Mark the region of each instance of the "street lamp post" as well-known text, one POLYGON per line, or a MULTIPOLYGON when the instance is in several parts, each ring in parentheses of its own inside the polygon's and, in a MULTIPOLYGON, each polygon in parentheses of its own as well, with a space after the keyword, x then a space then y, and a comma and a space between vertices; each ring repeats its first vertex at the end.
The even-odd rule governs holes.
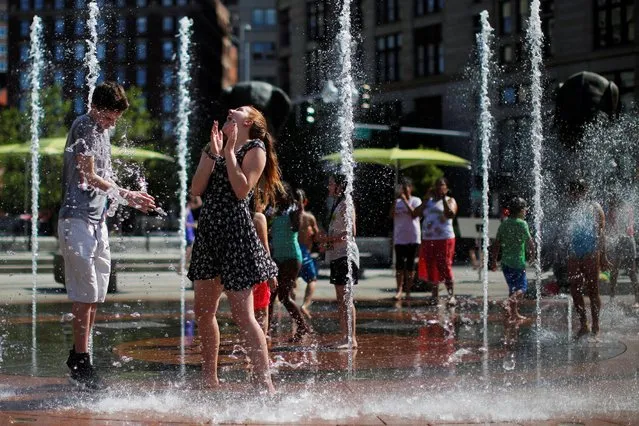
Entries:
POLYGON ((243 66, 242 78, 245 82, 250 80, 250 43, 245 40, 246 32, 252 30, 251 24, 242 24, 239 28, 239 42, 241 53, 242 60, 241 61, 243 66))

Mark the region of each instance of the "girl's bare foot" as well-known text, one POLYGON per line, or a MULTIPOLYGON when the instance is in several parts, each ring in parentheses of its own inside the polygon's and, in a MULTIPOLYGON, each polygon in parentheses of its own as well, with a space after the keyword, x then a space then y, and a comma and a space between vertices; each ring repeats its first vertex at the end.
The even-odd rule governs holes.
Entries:
POLYGON ((310 305, 302 305, 300 308, 301 311, 303 315, 304 315, 309 319, 311 319, 311 315, 309 310, 308 309, 310 305))
POLYGON ((402 299, 402 295, 400 291, 398 294, 397 292, 397 294, 393 296, 393 300, 400 300, 402 299))
POLYGON ((219 381, 217 377, 212 377, 214 378, 202 378, 200 382, 200 385, 202 389, 208 390, 219 389, 220 385, 219 381))

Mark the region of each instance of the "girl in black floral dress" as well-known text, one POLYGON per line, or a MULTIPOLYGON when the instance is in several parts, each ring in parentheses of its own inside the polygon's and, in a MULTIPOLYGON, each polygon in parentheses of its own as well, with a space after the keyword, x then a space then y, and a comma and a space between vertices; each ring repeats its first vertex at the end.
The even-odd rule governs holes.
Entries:
POLYGON ((202 344, 203 368, 203 384, 208 387, 218 387, 217 362, 220 339, 216 313, 222 291, 226 292, 234 320, 243 332, 257 379, 270 393, 274 391, 270 375, 267 345, 264 334, 254 317, 252 291, 254 285, 277 276, 277 267, 266 252, 257 235, 249 208, 249 200, 257 184, 263 202, 268 202, 281 185, 279 170, 270 135, 263 115, 253 107, 246 106, 229 110, 227 121, 219 131, 217 121, 213 125, 210 144, 205 148, 191 183, 191 195, 202 195, 203 205, 200 215, 197 235, 193 248, 188 277, 194 281, 195 299, 195 312, 202 344))

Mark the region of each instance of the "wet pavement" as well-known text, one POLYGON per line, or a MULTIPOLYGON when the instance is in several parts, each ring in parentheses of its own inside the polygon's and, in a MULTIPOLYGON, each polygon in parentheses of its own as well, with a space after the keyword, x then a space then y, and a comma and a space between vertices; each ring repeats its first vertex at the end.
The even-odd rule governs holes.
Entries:
MULTIPOLYGON (((182 331, 179 292, 175 289, 161 301, 144 295, 150 289, 136 290, 132 285, 100 307, 93 340, 94 360, 110 388, 102 393, 79 392, 68 383, 64 364, 71 342, 70 304, 58 293, 38 304, 34 342, 30 303, 13 303, 0 305, 0 424, 20 423, 101 425, 114 424, 290 423, 305 424, 473 424, 490 422, 500 424, 639 424, 639 313, 631 307, 632 299, 626 296, 611 304, 605 296, 599 340, 571 339, 577 323, 568 323, 568 298, 544 298, 541 304, 541 332, 535 326, 535 300, 525 301, 523 312, 528 319, 515 324, 503 321, 502 294, 491 294, 486 330, 482 316, 481 285, 475 281, 464 286, 463 273, 459 273, 459 305, 448 309, 442 298, 437 305, 423 293, 416 293, 412 301, 393 302, 392 271, 371 271, 356 289, 358 348, 352 351, 332 349, 331 344, 337 340, 338 324, 330 285, 320 281, 317 300, 312 306, 312 323, 315 333, 299 343, 290 343, 292 323, 280 305, 275 314, 276 325, 270 348, 273 376, 279 394, 269 397, 261 395, 250 386, 250 366, 225 302, 219 316, 222 338, 220 365, 221 390, 199 390, 196 385, 200 372, 200 353, 196 327, 192 325, 192 292, 187 292, 184 315, 188 325, 182 331)), ((159 275, 152 285, 157 288, 165 281, 179 282, 174 276, 159 275)), ((496 276, 490 288, 505 286, 496 276)), ((477 277, 474 270, 466 276, 477 277)))

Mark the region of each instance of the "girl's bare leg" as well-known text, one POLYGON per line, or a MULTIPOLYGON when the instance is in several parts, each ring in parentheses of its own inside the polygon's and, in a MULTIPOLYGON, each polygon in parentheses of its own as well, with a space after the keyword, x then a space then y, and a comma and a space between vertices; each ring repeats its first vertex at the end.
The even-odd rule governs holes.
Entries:
POLYGON ((265 334, 255 318, 253 310, 253 298, 251 289, 247 289, 240 291, 228 291, 227 294, 233 316, 246 340, 248 355, 251 360, 254 367, 255 376, 259 384, 269 393, 275 392, 272 382, 269 367, 269 361, 267 344, 265 334))
POLYGON ((337 343, 336 347, 343 349, 347 349, 349 345, 348 344, 348 313, 350 308, 352 323, 351 327, 352 333, 352 347, 357 348, 356 331, 356 311, 354 305, 349 300, 347 286, 345 285, 335 285, 338 308, 338 314, 340 322, 340 328, 343 338, 337 343))
POLYGON ((217 372, 217 365, 220 342, 220 336, 218 323, 216 317, 219 301, 223 288, 218 279, 213 280, 197 280, 194 284, 194 309, 202 346, 202 365, 203 385, 207 387, 218 387, 219 383, 217 372))

